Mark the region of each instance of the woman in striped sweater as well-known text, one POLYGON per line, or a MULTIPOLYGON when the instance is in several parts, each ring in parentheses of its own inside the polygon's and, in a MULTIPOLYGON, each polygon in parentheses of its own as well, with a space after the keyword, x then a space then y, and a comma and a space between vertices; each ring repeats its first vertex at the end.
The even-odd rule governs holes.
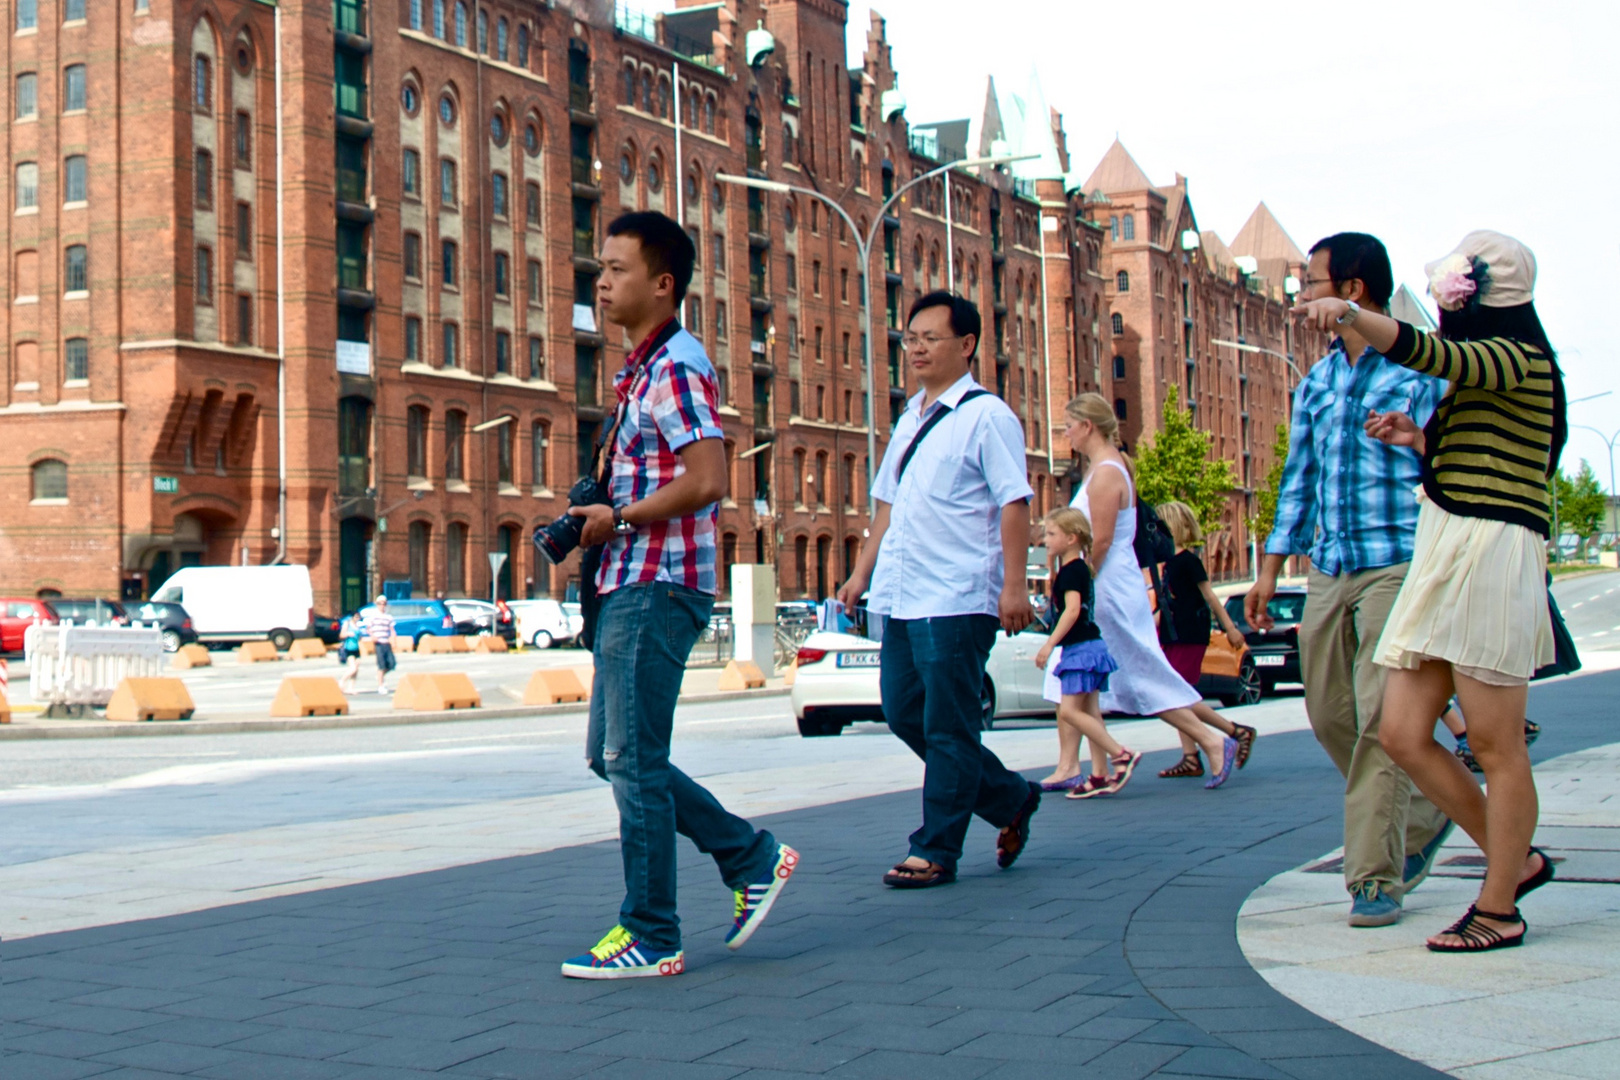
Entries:
POLYGON ((1442 310, 1438 336, 1336 299, 1311 300, 1295 309, 1326 331, 1350 323, 1392 362, 1450 381, 1449 391, 1424 429, 1402 413, 1368 414, 1367 436, 1416 449, 1423 457, 1418 533, 1411 567, 1377 648, 1378 663, 1388 668, 1380 741, 1422 792, 1468 833, 1487 856, 1488 870, 1477 901, 1456 924, 1427 941, 1434 951, 1471 952, 1520 945, 1527 931, 1517 900, 1552 878, 1552 862, 1532 845, 1539 807, 1523 732, 1528 679, 1555 655, 1545 585, 1550 513, 1547 483, 1567 436, 1563 379, 1533 304, 1535 258, 1526 246, 1497 232, 1477 231, 1429 269, 1431 293, 1442 310), (1434 726, 1454 691, 1463 705, 1476 758, 1487 776, 1488 798, 1462 764, 1434 740, 1434 726))

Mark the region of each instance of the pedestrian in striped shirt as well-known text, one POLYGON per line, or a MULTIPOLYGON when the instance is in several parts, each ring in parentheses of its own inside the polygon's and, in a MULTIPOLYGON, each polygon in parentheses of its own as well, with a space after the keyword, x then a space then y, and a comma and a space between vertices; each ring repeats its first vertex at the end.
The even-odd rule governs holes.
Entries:
POLYGON ((395 619, 388 611, 388 599, 380 594, 375 598, 372 610, 364 616, 364 635, 372 640, 375 652, 377 675, 377 691, 379 695, 386 693, 385 677, 397 667, 392 645, 395 619))

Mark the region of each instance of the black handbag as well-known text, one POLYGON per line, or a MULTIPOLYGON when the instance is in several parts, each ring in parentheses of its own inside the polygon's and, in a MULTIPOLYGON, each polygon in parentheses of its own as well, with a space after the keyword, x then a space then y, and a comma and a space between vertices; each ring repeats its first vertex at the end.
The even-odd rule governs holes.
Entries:
POLYGON ((1582 665, 1572 637, 1549 587, 1547 596, 1551 626, 1555 644, 1555 658, 1551 663, 1536 670, 1532 677, 1532 681, 1560 675, 1572 674, 1580 670, 1582 665))

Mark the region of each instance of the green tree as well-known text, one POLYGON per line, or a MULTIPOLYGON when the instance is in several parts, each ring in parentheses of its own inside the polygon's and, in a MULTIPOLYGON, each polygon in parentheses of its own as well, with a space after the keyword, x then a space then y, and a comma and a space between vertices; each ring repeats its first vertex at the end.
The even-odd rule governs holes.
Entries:
POLYGON ((1273 461, 1264 479, 1263 485, 1255 494, 1256 513, 1248 522, 1249 530, 1257 545, 1263 548, 1274 526, 1274 520, 1289 447, 1289 427, 1285 424, 1277 427, 1272 450, 1273 461))
POLYGON ((1162 412, 1162 428, 1151 440, 1139 445, 1135 461, 1135 475, 1139 496, 1151 506, 1177 499, 1192 508, 1204 532, 1212 532, 1222 527, 1221 518, 1229 494, 1237 485, 1231 461, 1211 458, 1212 435, 1194 426, 1189 413, 1180 407, 1176 387, 1168 388, 1162 412))
POLYGON ((1555 486, 1559 531, 1580 537, 1583 556, 1586 543, 1602 531, 1607 509, 1607 497, 1598 482, 1589 462, 1583 459, 1579 471, 1572 481, 1560 467, 1549 487, 1555 486))

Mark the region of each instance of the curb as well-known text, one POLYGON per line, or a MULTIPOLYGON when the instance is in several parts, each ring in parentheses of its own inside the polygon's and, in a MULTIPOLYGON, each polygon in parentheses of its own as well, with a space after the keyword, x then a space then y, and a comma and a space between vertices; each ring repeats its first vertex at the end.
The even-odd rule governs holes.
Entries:
MULTIPOLYGON (((394 726, 560 715, 584 711, 586 704, 542 706, 501 706, 474 709, 388 714, 367 714, 327 717, 228 720, 120 722, 86 721, 83 725, 42 727, 24 723, 0 724, 0 742, 26 740, 216 734, 316 730, 394 726)), ((677 703, 684 705, 787 696, 786 688, 765 688, 752 690, 704 693, 682 696, 677 703)))

